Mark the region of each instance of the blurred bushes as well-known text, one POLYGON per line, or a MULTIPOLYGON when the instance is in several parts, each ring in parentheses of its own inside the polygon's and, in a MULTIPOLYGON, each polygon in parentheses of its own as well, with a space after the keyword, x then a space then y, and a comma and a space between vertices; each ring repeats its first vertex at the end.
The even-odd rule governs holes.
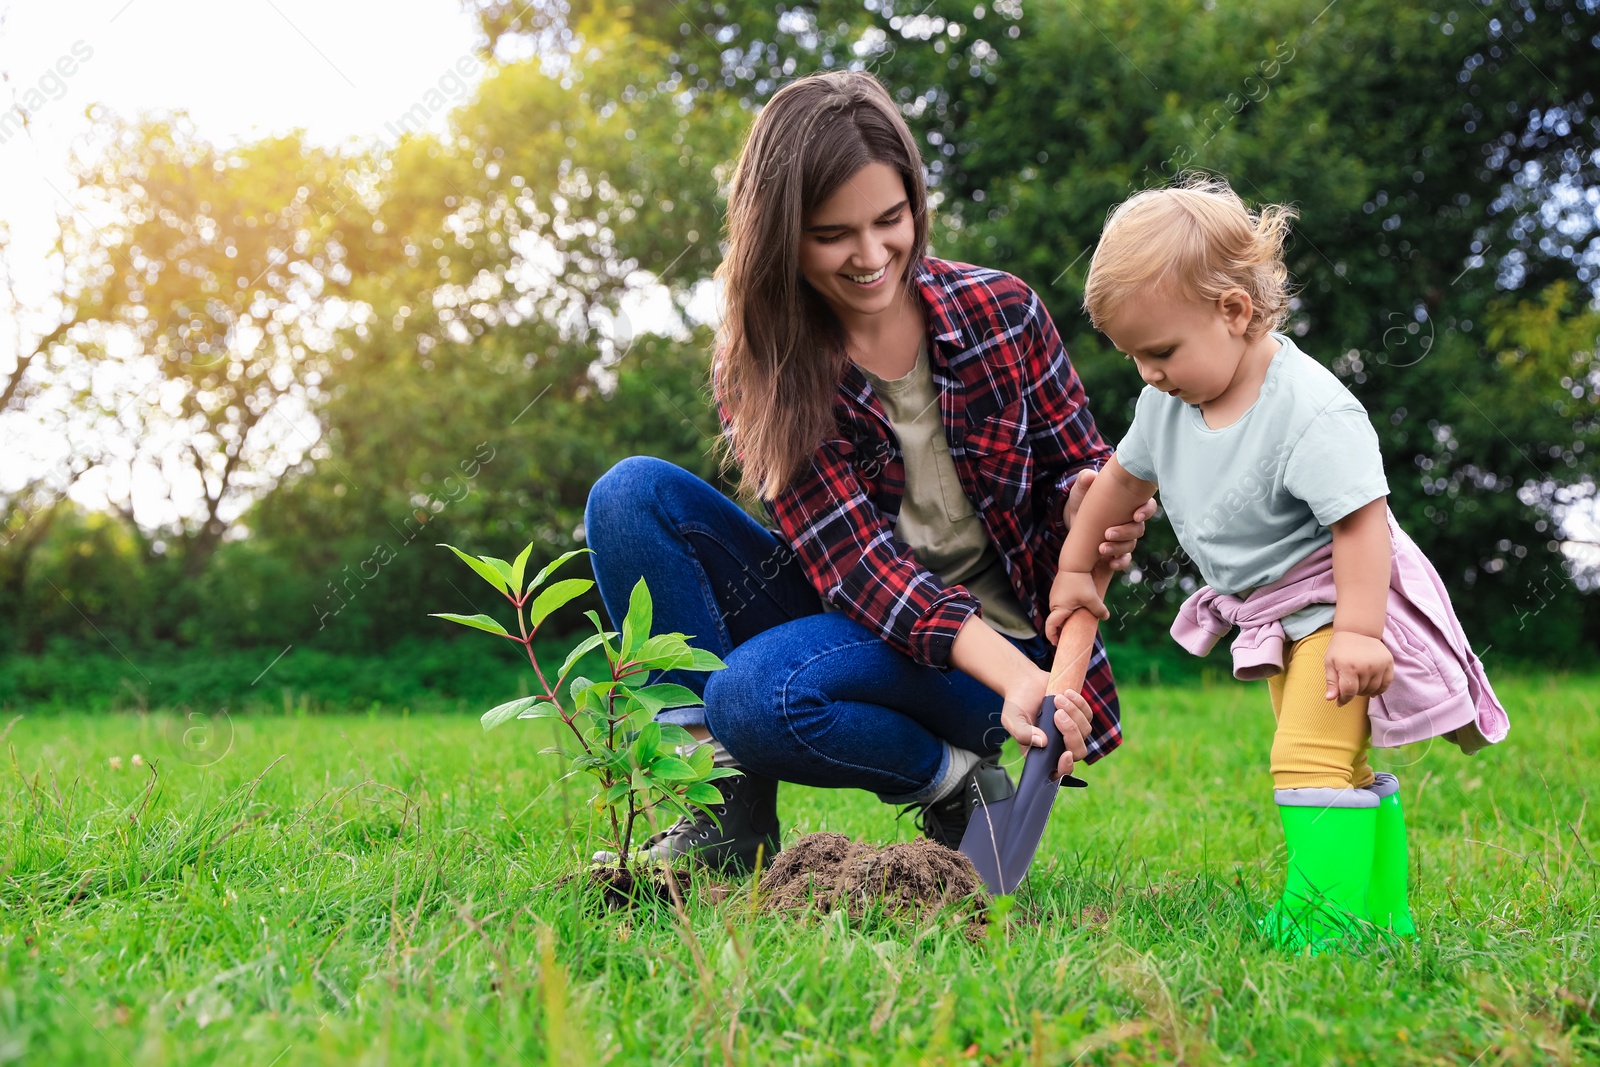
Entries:
MULTIPOLYGON (((384 655, 334 653, 311 647, 200 650, 170 645, 137 649, 126 657, 107 647, 66 640, 54 640, 40 654, 0 658, 0 707, 11 713, 61 710, 126 711, 150 708, 185 708, 211 713, 226 706, 230 711, 327 710, 361 709, 375 703, 391 708, 445 707, 477 713, 507 699, 528 694, 537 680, 517 647, 450 637, 431 641, 415 637, 399 642, 384 655)), ((560 664, 569 644, 553 640, 536 649, 547 671, 560 664)), ((600 657, 591 657, 578 669, 604 670, 600 657)))
MULTIPOLYGON (((1442 573, 1469 633, 1490 662, 1584 663, 1600 640, 1600 599, 1574 581, 1562 519, 1592 505, 1600 450, 1596 196, 1600 178, 1593 86, 1600 77, 1592 4, 1517 4, 1517 18, 1472 20, 1431 2, 1280 0, 1246 7, 1175 0, 949 7, 909 20, 888 4, 830 7, 822 35, 784 27, 807 12, 736 0, 697 13, 695 34, 675 7, 612 9, 583 1, 561 6, 586 45, 554 75, 539 58, 503 62, 455 114, 447 137, 413 136, 370 158, 330 158, 291 139, 269 140, 198 171, 184 160, 222 158, 183 122, 123 126, 112 168, 83 178, 138 215, 146 183, 163 210, 143 212, 136 231, 79 234, 104 269, 50 352, 94 362, 96 330, 121 323, 174 382, 212 406, 193 433, 214 443, 209 470, 252 475, 228 499, 251 504, 227 531, 215 487, 209 521, 141 531, 121 517, 0 500, 0 656, 8 654, 0 700, 181 703, 255 698, 251 679, 287 644, 296 647, 263 681, 335 703, 503 695, 516 670, 441 635, 429 611, 498 612, 493 595, 456 580, 438 541, 508 558, 533 541, 535 566, 583 543, 582 508, 592 482, 625 455, 659 455, 716 483, 717 421, 706 394, 713 331, 685 313, 711 291, 727 170, 756 106, 789 77, 863 56, 900 102, 930 170, 934 254, 1012 271, 1040 293, 1069 349, 1108 440, 1124 431, 1140 382, 1078 313, 1086 260, 1111 205, 1190 166, 1226 175, 1248 200, 1300 206, 1288 263, 1299 288, 1287 328, 1366 404, 1383 446, 1394 512, 1442 573), (265 410, 243 386, 285 389, 271 373, 233 382, 236 328, 265 309, 322 436, 296 463, 242 444, 265 410), (360 311, 327 337, 290 313, 314 294, 360 311), (121 269, 133 239, 168 266, 154 291, 121 269), (250 263, 279 263, 273 240, 295 252, 295 270, 233 278, 239 233, 250 263), (626 315, 648 283, 670 307, 647 334, 626 315), (223 192, 229 217, 210 218, 223 192)), ((1138 549, 1139 582, 1118 582, 1110 597, 1121 677, 1168 679, 1211 670, 1173 650, 1165 628, 1196 573, 1159 520, 1138 549)), ((529 28, 494 4, 481 4, 488 50, 529 28)), ((593 592, 551 624, 578 628, 593 592)))

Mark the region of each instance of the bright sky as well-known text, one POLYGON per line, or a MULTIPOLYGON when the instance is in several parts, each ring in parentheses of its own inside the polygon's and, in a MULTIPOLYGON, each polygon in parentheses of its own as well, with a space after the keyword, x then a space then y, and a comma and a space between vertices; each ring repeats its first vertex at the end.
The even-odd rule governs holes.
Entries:
MULTIPOLYGON (((483 72, 472 51, 477 29, 457 0, 75 0, 0 4, 0 71, 8 78, 0 94, 0 216, 11 226, 17 287, 26 307, 44 307, 55 277, 46 259, 59 213, 67 211, 64 162, 90 131, 84 108, 97 102, 129 117, 145 110, 187 109, 202 134, 216 141, 247 140, 300 127, 318 142, 337 143, 351 137, 392 141, 385 127, 458 71, 471 71, 459 94, 465 100, 483 72), (18 130, 16 107, 29 115, 28 132, 18 130)), ((52 436, 11 425, 0 445, 0 489, 65 458, 52 436)), ((156 506, 155 481, 135 500, 142 522, 170 518, 170 507, 156 506)), ((119 488, 88 479, 73 490, 73 496, 94 507, 119 488)), ((9 322, 0 331, 0 370, 13 366, 14 344, 9 322)), ((305 429, 284 424, 282 432, 289 441, 303 440, 305 429)), ((174 486, 179 499, 192 498, 198 486, 174 486)), ((446 113, 438 113, 432 125, 442 129, 446 113)))

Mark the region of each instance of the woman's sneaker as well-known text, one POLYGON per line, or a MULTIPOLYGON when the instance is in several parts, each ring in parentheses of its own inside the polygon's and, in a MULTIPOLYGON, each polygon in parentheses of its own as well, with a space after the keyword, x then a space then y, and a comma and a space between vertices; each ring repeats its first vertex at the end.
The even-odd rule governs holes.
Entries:
POLYGON ((922 806, 916 820, 925 836, 950 849, 958 849, 974 811, 982 804, 990 804, 1013 796, 1016 791, 1015 784, 1002 766, 998 753, 985 758, 975 765, 957 788, 941 800, 922 806))
MULTIPOLYGON (((671 827, 648 838, 635 855, 638 860, 670 863, 684 857, 727 874, 744 875, 754 870, 759 852, 765 866, 780 849, 780 830, 776 812, 777 780, 745 772, 711 782, 723 796, 723 803, 710 807, 717 819, 696 808, 692 818, 682 818, 671 827)), ((607 865, 617 864, 617 853, 603 851, 594 853, 594 862, 607 865)))

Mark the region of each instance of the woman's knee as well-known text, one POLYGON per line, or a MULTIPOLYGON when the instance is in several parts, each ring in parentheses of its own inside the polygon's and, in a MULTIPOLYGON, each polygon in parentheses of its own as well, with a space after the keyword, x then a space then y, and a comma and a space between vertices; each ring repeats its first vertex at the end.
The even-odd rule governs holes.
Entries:
POLYGON ((737 658, 731 656, 728 666, 709 675, 704 692, 704 709, 708 729, 729 751, 742 760, 764 746, 766 732, 777 719, 773 681, 758 664, 741 663, 737 658))
POLYGON ((609 516, 636 512, 642 500, 654 499, 655 489, 661 483, 685 472, 671 462, 648 456, 630 456, 619 461, 597 479, 589 492, 585 509, 585 526, 591 529, 604 524, 609 516))
POLYGON ((709 676, 704 694, 707 726, 740 760, 789 760, 796 752, 812 748, 834 725, 839 699, 832 689, 840 673, 840 658, 857 655, 863 646, 877 651, 881 640, 840 613, 821 613, 767 630, 734 649, 726 658, 727 666, 709 676))

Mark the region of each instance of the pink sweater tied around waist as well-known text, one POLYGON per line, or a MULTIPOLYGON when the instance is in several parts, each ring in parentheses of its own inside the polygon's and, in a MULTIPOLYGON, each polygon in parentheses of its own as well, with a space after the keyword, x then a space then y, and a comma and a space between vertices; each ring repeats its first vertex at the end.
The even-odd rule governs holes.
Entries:
MULTIPOLYGON (((1432 564, 1396 522, 1391 512, 1387 515, 1393 553, 1383 642, 1394 658, 1394 679, 1386 691, 1368 702, 1373 746, 1393 747, 1436 737, 1447 738, 1468 754, 1505 739, 1510 723, 1457 619, 1444 586, 1432 564)), ((1284 671, 1287 638, 1280 619, 1310 605, 1335 603, 1331 544, 1311 553, 1277 581, 1257 589, 1242 598, 1203 587, 1183 602, 1170 634, 1186 650, 1203 657, 1235 626, 1241 631, 1231 644, 1234 677, 1244 680, 1267 678, 1284 671)))

